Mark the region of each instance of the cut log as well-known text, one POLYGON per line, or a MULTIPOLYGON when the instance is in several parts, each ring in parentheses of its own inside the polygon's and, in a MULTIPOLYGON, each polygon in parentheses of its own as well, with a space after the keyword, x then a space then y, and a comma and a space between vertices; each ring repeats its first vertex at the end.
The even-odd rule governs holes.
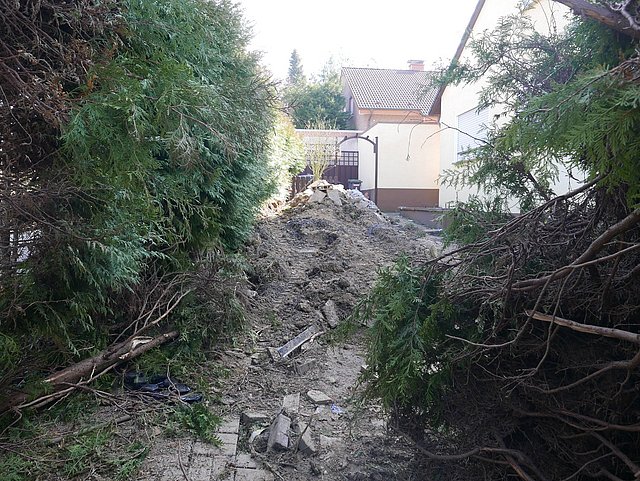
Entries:
POLYGON ((19 410, 31 407, 40 407, 60 397, 75 388, 74 385, 85 385, 94 380, 115 365, 128 361, 152 349, 178 337, 178 331, 172 331, 153 338, 141 338, 137 336, 133 336, 124 341, 111 346, 101 353, 93 357, 83 360, 56 373, 45 379, 47 394, 39 397, 28 403, 29 395, 20 391, 10 398, 0 407, 0 414, 12 410, 19 410))

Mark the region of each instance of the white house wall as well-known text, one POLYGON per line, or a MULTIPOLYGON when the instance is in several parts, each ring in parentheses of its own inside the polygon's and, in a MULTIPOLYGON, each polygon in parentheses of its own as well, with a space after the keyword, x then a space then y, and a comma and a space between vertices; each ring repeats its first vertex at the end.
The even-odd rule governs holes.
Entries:
MULTIPOLYGON (((447 86, 442 96, 440 122, 443 129, 441 133, 441 173, 453 169, 457 159, 458 141, 460 134, 458 130, 458 117, 464 113, 477 108, 479 101, 479 93, 487 82, 483 79, 478 82, 471 84, 447 86)), ((524 13, 531 19, 538 30, 547 33, 551 29, 556 28, 560 29, 567 25, 569 9, 551 0, 534 0, 526 9, 524 13)), ((486 30, 493 30, 502 16, 519 13, 518 6, 520 2, 515 0, 487 0, 477 20, 473 31, 472 38, 479 35, 486 30)), ((440 195, 439 206, 446 207, 457 201, 467 201, 470 195, 485 195, 476 188, 467 186, 459 187, 449 186, 440 181, 440 195)), ((563 192, 572 185, 565 172, 554 187, 555 192, 563 192)), ((488 126, 495 122, 496 114, 501 113, 500 107, 494 107, 488 111, 488 126)), ((469 47, 470 39, 461 56, 460 62, 464 63, 470 60, 471 53, 469 47)), ((511 203, 509 207, 513 210, 518 210, 518 206, 511 203)), ((504 122, 506 118, 502 117, 500 122, 504 122)))
MULTIPOLYGON (((378 205, 384 210, 395 210, 402 205, 426 207, 437 205, 440 143, 438 132, 439 126, 435 123, 409 124, 385 123, 379 122, 362 134, 374 140, 377 136, 379 140, 378 205)), ((360 177, 363 181, 362 190, 367 191, 372 195, 375 184, 375 164, 372 146, 365 141, 360 140, 360 177)))

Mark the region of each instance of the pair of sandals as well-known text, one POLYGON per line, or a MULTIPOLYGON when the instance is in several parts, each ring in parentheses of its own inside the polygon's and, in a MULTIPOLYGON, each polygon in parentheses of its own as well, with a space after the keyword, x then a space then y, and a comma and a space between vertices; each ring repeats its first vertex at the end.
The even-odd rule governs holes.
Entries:
POLYGON ((137 392, 158 400, 168 400, 176 397, 181 401, 187 403, 194 403, 202 401, 203 397, 201 393, 192 392, 191 387, 167 376, 157 375, 147 377, 144 373, 133 371, 124 372, 124 385, 126 389, 137 392))

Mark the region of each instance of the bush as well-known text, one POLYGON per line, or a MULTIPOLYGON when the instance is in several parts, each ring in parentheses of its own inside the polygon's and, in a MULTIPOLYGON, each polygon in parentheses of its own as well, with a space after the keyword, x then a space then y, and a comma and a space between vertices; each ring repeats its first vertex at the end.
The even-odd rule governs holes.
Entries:
MULTIPOLYGON (((108 4, 110 8, 94 9, 96 28, 82 30, 77 26, 56 36, 67 50, 82 40, 85 70, 75 71, 75 81, 50 86, 64 89, 64 95, 38 98, 37 102, 63 102, 63 113, 39 146, 47 162, 21 164, 21 173, 12 177, 0 200, 7 205, 19 205, 1 227, 11 229, 13 246, 5 251, 0 291, 0 328, 4 345, 48 345, 51 339, 58 350, 79 355, 81 349, 98 350, 150 307, 143 301, 163 290, 185 290, 204 253, 212 249, 223 254, 237 249, 248 234, 261 203, 276 187, 267 152, 273 121, 273 91, 253 55, 246 52, 247 34, 236 6, 229 1, 181 0, 125 0, 108 4), (20 206, 26 197, 17 195, 27 191, 33 202, 20 206)), ((85 21, 88 2, 78 0, 64 5, 26 2, 12 6, 19 15, 28 11, 33 22, 46 21, 45 31, 56 30, 56 14, 85 21)), ((71 57, 51 63, 51 75, 66 69, 71 57)), ((43 64, 59 51, 42 49, 43 64)), ((9 102, 24 101, 19 90, 9 102)), ((9 38, 18 45, 23 37, 9 38)), ((167 301, 171 294, 153 300, 167 301)))

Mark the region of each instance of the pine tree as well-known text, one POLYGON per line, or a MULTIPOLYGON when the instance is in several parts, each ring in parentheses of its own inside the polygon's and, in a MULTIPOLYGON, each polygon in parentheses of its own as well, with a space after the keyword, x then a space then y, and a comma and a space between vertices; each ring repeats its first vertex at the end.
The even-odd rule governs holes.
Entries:
POLYGON ((288 85, 300 85, 306 83, 306 78, 304 74, 303 69, 302 63, 299 55, 296 49, 294 49, 291 54, 289 62, 289 67, 287 81, 288 85))

